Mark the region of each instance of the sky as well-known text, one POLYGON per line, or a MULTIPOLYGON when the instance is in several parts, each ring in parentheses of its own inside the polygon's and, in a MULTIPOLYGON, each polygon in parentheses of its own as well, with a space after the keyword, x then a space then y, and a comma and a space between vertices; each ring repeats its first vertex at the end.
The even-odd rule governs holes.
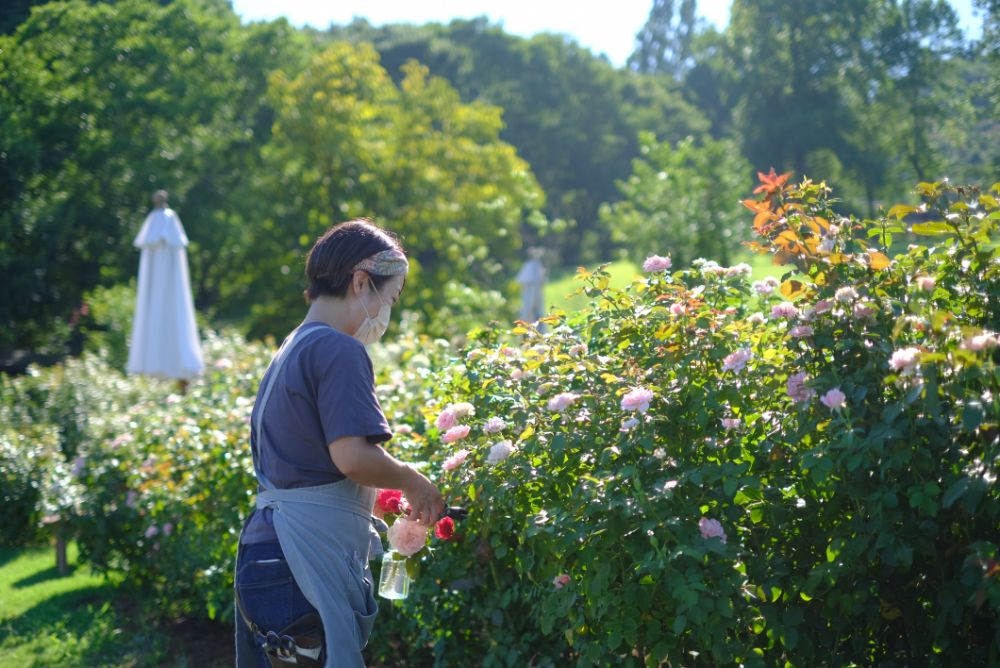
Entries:
MULTIPOLYGON (((582 2, 578 0, 280 0, 232 0, 233 8, 245 22, 274 19, 284 15, 293 25, 326 29, 330 24, 345 25, 355 17, 363 17, 376 26, 388 23, 447 23, 453 19, 486 16, 494 23, 501 23, 507 32, 526 37, 542 32, 567 34, 596 54, 605 54, 613 65, 622 66, 633 49, 635 36, 647 19, 653 0, 614 0, 610 2, 582 2)), ((721 29, 727 23, 731 0, 700 0, 697 4, 699 16, 721 29)), ((959 14, 961 27, 967 34, 978 35, 982 21, 972 13, 972 0, 950 0, 959 14)))

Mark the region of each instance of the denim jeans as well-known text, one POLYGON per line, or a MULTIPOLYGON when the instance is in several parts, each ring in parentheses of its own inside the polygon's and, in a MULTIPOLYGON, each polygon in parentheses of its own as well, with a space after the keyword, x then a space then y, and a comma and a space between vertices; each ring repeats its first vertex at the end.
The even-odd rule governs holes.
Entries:
MULTIPOLYGON (((306 599, 293 578, 278 541, 239 545, 236 569, 235 586, 247 616, 264 632, 281 630, 299 618, 316 610, 306 599)), ((270 668, 270 664, 264 652, 259 646, 237 607, 235 613, 235 630, 236 664, 238 668, 270 668)))

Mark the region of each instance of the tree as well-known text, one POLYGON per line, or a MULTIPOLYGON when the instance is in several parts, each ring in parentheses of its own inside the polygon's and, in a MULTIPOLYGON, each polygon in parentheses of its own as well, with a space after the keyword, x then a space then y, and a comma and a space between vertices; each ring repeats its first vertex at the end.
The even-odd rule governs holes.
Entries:
POLYGON ((654 0, 648 19, 636 37, 635 49, 628 60, 628 66, 637 72, 667 74, 678 80, 682 80, 686 72, 692 67, 693 43, 698 27, 696 15, 696 0, 680 0, 675 15, 675 0, 654 0))
POLYGON ((514 146, 530 164, 546 194, 546 217, 576 222, 570 232, 549 236, 545 241, 569 263, 607 259, 611 243, 610 232, 598 223, 598 205, 616 197, 615 180, 627 177, 632 159, 638 155, 637 133, 644 129, 673 140, 708 129, 703 117, 688 104, 670 79, 617 69, 563 36, 543 34, 529 39, 512 36, 483 19, 457 20, 445 26, 432 24, 418 27, 402 25, 373 28, 362 21, 331 31, 331 38, 374 43, 384 66, 398 82, 402 65, 414 58, 427 66, 432 74, 446 78, 466 101, 476 100, 502 108, 504 125, 500 137, 514 146))
POLYGON ((340 42, 315 55, 303 72, 294 77, 279 73, 272 77, 269 100, 276 112, 272 135, 263 152, 264 163, 252 186, 268 203, 261 226, 253 228, 245 259, 256 267, 243 287, 251 313, 251 332, 256 335, 283 331, 293 324, 301 312, 302 256, 316 237, 332 224, 355 217, 371 217, 400 235, 413 260, 409 283, 414 287, 404 291, 403 308, 416 309, 431 319, 444 304, 448 283, 459 283, 481 290, 503 287, 502 270, 519 256, 521 225, 531 211, 543 205, 542 194, 528 166, 509 145, 500 140, 500 110, 480 103, 463 104, 455 90, 443 79, 429 76, 426 67, 409 63, 398 86, 381 66, 373 47, 340 42))
POLYGON ((866 0, 812 0, 790 3, 779 0, 735 0, 732 7, 730 27, 730 67, 739 72, 736 115, 745 153, 753 165, 762 168, 772 166, 782 171, 791 169, 800 174, 809 172, 809 155, 827 148, 838 156, 845 156, 850 149, 846 135, 855 127, 856 117, 842 94, 849 68, 859 61, 865 30, 871 19, 874 5, 866 0))
POLYGON ((286 25, 243 29, 228 5, 215 1, 179 0, 165 6, 140 0, 127 0, 113 4, 57 3, 38 7, 0 49, 0 145, 7 147, 0 156, 0 268, 10 285, 0 298, 0 320, 14 324, 0 335, 0 347, 34 347, 42 341, 54 318, 68 316, 88 289, 133 277, 138 258, 130 243, 149 203, 149 193, 160 186, 169 189, 192 238, 192 274, 204 307, 222 278, 206 279, 214 272, 225 272, 228 246, 240 221, 234 185, 257 153, 270 124, 259 105, 269 68, 283 62, 290 41, 286 25))
MULTIPOLYGON (((932 135, 937 125, 951 114, 956 95, 962 93, 953 86, 954 69, 948 61, 959 54, 962 44, 955 11, 943 0, 897 0, 886 4, 880 23, 877 39, 880 61, 877 66, 880 71, 872 79, 881 95, 876 96, 883 111, 892 110, 893 124, 884 124, 885 129, 895 129, 893 136, 896 148, 917 181, 939 179, 941 163, 932 146, 932 135)), ((908 182, 914 180, 908 176, 904 179, 908 182)))
POLYGON ((649 254, 670 255, 677 267, 683 267, 700 256, 728 265, 744 237, 745 215, 740 199, 750 185, 751 167, 740 154, 738 145, 731 140, 695 139, 690 137, 676 143, 659 142, 649 132, 640 135, 641 157, 633 162, 633 174, 618 186, 625 199, 601 208, 601 220, 614 234, 616 240, 626 245, 635 260, 640 261, 649 254))

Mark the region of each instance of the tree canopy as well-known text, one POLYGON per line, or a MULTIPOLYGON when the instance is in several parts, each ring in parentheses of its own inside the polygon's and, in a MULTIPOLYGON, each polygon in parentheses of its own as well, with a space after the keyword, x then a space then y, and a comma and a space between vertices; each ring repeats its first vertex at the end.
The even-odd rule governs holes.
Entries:
POLYGON ((696 205, 704 182, 732 183, 714 192, 735 192, 757 170, 817 175, 838 188, 843 213, 874 213, 884 201, 903 199, 914 181, 941 179, 988 182, 1000 172, 999 4, 994 0, 976 0, 983 19, 983 34, 973 41, 960 33, 954 9, 944 0, 734 0, 729 26, 720 31, 698 21, 696 0, 654 0, 628 66, 618 68, 563 35, 514 36, 483 18, 441 24, 372 26, 361 19, 326 31, 294 28, 284 21, 243 24, 225 0, 9 2, 0 13, 0 264, 10 286, 0 297, 0 350, 40 346, 92 288, 127 282, 135 273, 137 254, 130 244, 154 189, 166 187, 189 232, 191 271, 197 308, 210 317, 235 322, 254 334, 276 333, 290 322, 299 303, 302 254, 325 226, 353 216, 369 216, 401 233, 414 255, 415 275, 404 301, 429 327, 438 316, 476 308, 483 319, 498 314, 526 245, 543 245, 561 264, 592 263, 668 242, 681 252, 733 257, 738 239, 716 233, 736 199, 696 205))

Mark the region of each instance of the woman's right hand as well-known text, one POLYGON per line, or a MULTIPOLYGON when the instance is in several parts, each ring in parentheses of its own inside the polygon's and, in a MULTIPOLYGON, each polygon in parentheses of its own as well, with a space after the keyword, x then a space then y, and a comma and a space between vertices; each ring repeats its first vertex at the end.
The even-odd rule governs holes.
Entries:
POLYGON ((422 526, 429 527, 434 525, 442 516, 445 510, 445 504, 442 496, 433 483, 425 476, 411 467, 412 475, 406 486, 402 488, 403 495, 409 503, 409 508, 407 512, 407 518, 415 521, 422 526))

